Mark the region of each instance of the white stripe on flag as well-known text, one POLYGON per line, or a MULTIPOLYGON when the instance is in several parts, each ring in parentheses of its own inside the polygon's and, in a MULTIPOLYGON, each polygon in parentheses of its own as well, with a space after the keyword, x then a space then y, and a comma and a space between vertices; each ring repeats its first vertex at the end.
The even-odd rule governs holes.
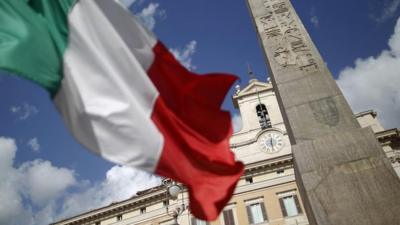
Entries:
POLYGON ((99 150, 101 155, 111 161, 121 164, 138 167, 150 172, 154 171, 161 153, 163 145, 163 137, 151 119, 154 104, 159 94, 147 75, 146 70, 153 64, 154 56, 152 50, 157 41, 154 37, 135 21, 130 13, 119 5, 109 0, 99 0, 95 1, 78 1, 69 15, 69 43, 64 58, 64 77, 61 88, 54 100, 66 123, 76 138, 85 146, 94 151, 99 150), (132 18, 127 21, 126 17, 132 18))

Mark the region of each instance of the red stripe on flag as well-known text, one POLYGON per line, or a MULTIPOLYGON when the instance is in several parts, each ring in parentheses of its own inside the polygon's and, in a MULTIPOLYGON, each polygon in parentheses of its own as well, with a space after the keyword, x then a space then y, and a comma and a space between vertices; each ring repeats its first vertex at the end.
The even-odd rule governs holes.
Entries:
POLYGON ((153 110, 152 118, 164 137, 164 146, 156 170, 157 174, 174 179, 187 185, 190 196, 190 207, 193 214, 199 219, 210 220, 216 219, 223 208, 229 200, 243 171, 243 163, 235 161, 234 156, 229 147, 229 139, 232 133, 230 114, 220 109, 222 103, 228 90, 236 79, 236 76, 219 74, 199 75, 190 72, 177 61, 162 44, 158 43, 153 50, 155 54, 155 60, 148 72, 151 79, 160 93, 153 110))

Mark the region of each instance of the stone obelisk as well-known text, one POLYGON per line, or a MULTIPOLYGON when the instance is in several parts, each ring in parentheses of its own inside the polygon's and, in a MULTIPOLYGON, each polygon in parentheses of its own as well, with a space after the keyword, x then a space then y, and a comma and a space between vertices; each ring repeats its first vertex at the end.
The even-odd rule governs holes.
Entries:
POLYGON ((297 180, 311 225, 377 225, 400 224, 400 181, 370 128, 361 128, 332 76, 289 0, 247 0, 258 33, 259 39, 265 51, 266 61, 269 66, 270 74, 287 127, 293 147, 297 180))

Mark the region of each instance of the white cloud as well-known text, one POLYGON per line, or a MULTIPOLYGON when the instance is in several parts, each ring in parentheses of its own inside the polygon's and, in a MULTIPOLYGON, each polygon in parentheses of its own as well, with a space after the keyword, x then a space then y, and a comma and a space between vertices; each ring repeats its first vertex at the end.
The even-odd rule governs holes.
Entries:
POLYGON ((310 22, 314 25, 314 27, 318 28, 319 26, 319 20, 317 16, 313 16, 310 18, 310 22))
POLYGON ((161 17, 161 18, 165 16, 165 11, 159 9, 159 4, 157 3, 149 3, 149 5, 141 10, 136 16, 138 17, 138 18, 142 23, 145 26, 150 30, 152 30, 155 28, 156 22, 156 18, 157 16, 161 17))
POLYGON ((41 160, 37 160, 24 163, 18 167, 14 166, 14 161, 17 151, 17 147, 14 140, 10 138, 0 137, 0 203, 0 224, 16 225, 19 224, 45 224, 51 222, 52 216, 49 216, 49 212, 53 212, 55 208, 55 201, 70 187, 75 184, 74 172, 64 168, 59 168, 52 166, 50 162, 41 160), (38 207, 39 209, 34 212, 33 208, 38 207))
POLYGON ((119 2, 120 2, 127 7, 129 7, 137 1, 138 0, 119 0, 119 2))
MULTIPOLYGON (((0 162, 0 171, 4 171, 12 166, 12 163, 15 157, 16 149, 15 141, 13 139, 9 138, 0 137, 0 155, 1 153, 0 162)), ((2 175, 1 172, 0 175, 2 175)), ((1 182, 1 178, 0 180, 1 182)))
POLYGON ((400 0, 382 0, 382 2, 379 2, 379 5, 383 5, 383 8, 380 15, 378 16, 373 16, 376 21, 380 23, 385 22, 386 20, 391 18, 395 16, 396 13, 400 7, 400 0))
POLYGON ((19 120, 25 120, 38 113, 39 113, 39 111, 36 106, 30 104, 25 102, 19 105, 15 105, 10 107, 9 109, 12 114, 16 116, 19 120))
POLYGON ((242 119, 240 115, 238 114, 234 114, 232 118, 232 121, 234 133, 239 132, 242 128, 242 119))
POLYGON ((0 224, 15 224, 14 222, 19 215, 24 213, 23 211, 22 198, 18 191, 18 186, 17 186, 19 178, 17 171, 12 168, 13 163, 17 149, 14 140, 8 138, 0 137, 0 203, 0 224))
POLYGON ((74 172, 68 169, 53 167, 49 161, 37 160, 31 162, 27 162, 18 167, 14 166, 14 161, 17 149, 14 139, 8 138, 0 137, 0 203, 0 224, 16 225, 23 224, 33 225, 42 224, 47 224, 52 221, 55 208, 55 201, 60 198, 63 193, 70 187, 75 184, 74 172), (38 207, 37 211, 32 209, 38 207))
POLYGON ((146 1, 144 0, 116 0, 118 1, 128 8, 133 7, 135 12, 139 12, 134 14, 136 15, 136 16, 141 23, 150 30, 154 30, 157 21, 156 18, 161 19, 165 18, 166 14, 165 10, 161 9, 160 10, 160 5, 157 3, 150 2, 147 6, 143 8, 141 5, 146 1))
POLYGON ((24 180, 25 192, 29 197, 35 205, 42 206, 61 196, 67 188, 76 185, 76 181, 74 171, 64 168, 58 168, 53 166, 50 161, 44 161, 40 159, 28 162, 22 164, 18 171, 24 176, 24 180))
POLYGON ((170 52, 174 55, 176 59, 182 63, 187 69, 191 70, 195 70, 197 66, 193 65, 192 60, 193 56, 196 51, 197 43, 195 40, 193 40, 187 44, 183 49, 178 48, 174 48, 170 49, 170 52))
POLYGON ((137 191, 143 190, 160 184, 160 178, 132 168, 123 166, 114 166, 107 172, 105 180, 100 183, 92 185, 88 184, 84 185, 83 191, 69 195, 63 205, 61 211, 63 212, 61 216, 63 218, 83 212, 92 209, 108 205, 111 203, 127 199, 135 195, 137 191))
POLYGON ((400 69, 400 18, 397 22, 394 33, 388 42, 389 50, 384 50, 376 57, 372 56, 365 59, 357 59, 354 66, 345 68, 340 74, 337 81, 347 99, 355 112, 365 111, 363 110, 373 109, 377 111, 379 115, 379 119, 386 128, 400 127, 400 77, 399 73, 400 69))
POLYGON ((38 139, 39 138, 34 137, 36 138, 31 138, 27 143, 27 144, 34 152, 38 153, 40 151, 40 147, 41 147, 39 142, 38 139))
POLYGON ((316 8, 314 7, 312 7, 310 13, 311 19, 310 17, 310 22, 313 24, 315 28, 318 28, 319 26, 319 19, 316 14, 316 8))
POLYGON ((16 156, 17 148, 15 140, 10 138, 0 137, 0 224, 15 225, 23 224, 28 225, 39 225, 48 224, 64 217, 68 217, 91 209, 101 207, 117 201, 123 200, 133 196, 137 191, 149 188, 160 184, 160 178, 125 166, 114 166, 107 172, 104 180, 98 183, 93 184, 86 180, 77 180, 77 174, 72 170, 53 166, 51 162, 39 159, 22 163, 20 166, 16 166, 14 162, 16 156), (72 192, 71 187, 75 187, 76 191, 72 192))

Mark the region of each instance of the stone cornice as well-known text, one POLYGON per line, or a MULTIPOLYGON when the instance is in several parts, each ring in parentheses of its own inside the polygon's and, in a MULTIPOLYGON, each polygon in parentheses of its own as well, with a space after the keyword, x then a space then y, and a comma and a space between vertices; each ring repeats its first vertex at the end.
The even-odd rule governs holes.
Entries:
POLYGON ((400 131, 396 128, 388 130, 378 132, 375 134, 377 138, 380 142, 383 141, 390 139, 393 140, 400 140, 400 131))
POLYGON ((279 169, 287 166, 292 167, 293 161, 293 155, 291 154, 287 154, 289 155, 286 155, 274 158, 249 164, 247 164, 245 168, 244 177, 249 176, 247 175, 252 175, 259 172, 260 171, 267 171, 275 169, 279 169))
POLYGON ((400 165, 400 153, 397 153, 393 156, 389 157, 389 160, 392 162, 390 163, 396 164, 394 163, 399 163, 400 165))
POLYGON ((377 116, 377 112, 376 112, 372 110, 367 110, 367 111, 356 113, 358 114, 354 114, 356 118, 361 117, 366 115, 370 115, 368 114, 372 115, 373 119, 374 118, 377 116))
POLYGON ((152 190, 143 194, 140 194, 131 198, 120 202, 112 203, 110 205, 100 208, 66 219, 50 224, 53 225, 65 225, 86 224, 93 223, 100 220, 104 220, 108 218, 114 217, 117 215, 126 213, 142 207, 159 200, 165 198, 165 191, 162 186, 158 186, 145 191, 152 190))

